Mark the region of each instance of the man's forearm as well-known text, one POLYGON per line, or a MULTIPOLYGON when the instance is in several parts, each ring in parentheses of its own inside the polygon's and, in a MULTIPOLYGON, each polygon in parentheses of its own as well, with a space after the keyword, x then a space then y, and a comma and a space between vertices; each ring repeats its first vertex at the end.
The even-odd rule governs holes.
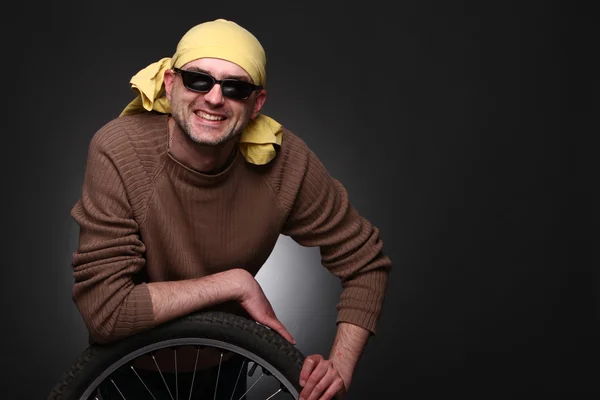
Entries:
POLYGON ((160 324, 185 315, 198 310, 232 300, 236 300, 242 295, 244 276, 248 272, 241 270, 231 270, 200 278, 177 281, 147 283, 151 299, 156 324, 160 324))
POLYGON ((353 374, 370 336, 370 332, 363 328, 353 324, 341 322, 338 325, 336 336, 332 347, 329 359, 334 365, 344 381, 346 388, 348 388, 351 382, 353 374))

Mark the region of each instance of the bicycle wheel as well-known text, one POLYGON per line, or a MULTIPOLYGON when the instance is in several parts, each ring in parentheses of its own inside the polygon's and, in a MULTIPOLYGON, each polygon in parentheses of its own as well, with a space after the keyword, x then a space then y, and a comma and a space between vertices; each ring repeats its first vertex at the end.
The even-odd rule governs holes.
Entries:
POLYGON ((208 348, 220 353, 220 359, 231 357, 242 359, 243 375, 247 384, 240 390, 237 379, 233 388, 224 388, 220 380, 221 362, 210 370, 217 370, 214 393, 219 388, 221 397, 226 390, 231 390, 231 398, 228 393, 226 399, 297 399, 300 391, 299 376, 305 357, 298 349, 274 331, 254 321, 228 313, 211 311, 195 313, 121 340, 103 345, 94 344, 88 347, 49 392, 48 400, 79 400, 102 399, 101 388, 110 386, 119 399, 129 399, 119 387, 122 383, 113 378, 127 371, 133 371, 132 378, 149 399, 160 400, 161 396, 148 385, 135 368, 135 363, 144 358, 152 358, 164 387, 165 398, 175 400, 192 398, 197 370, 187 371, 186 377, 192 376, 190 388, 180 388, 177 366, 177 351, 195 349, 197 364, 199 351, 208 348), (169 373, 163 373, 153 354, 172 350, 174 356, 169 373), (166 378, 166 374, 175 378, 169 382, 166 378))

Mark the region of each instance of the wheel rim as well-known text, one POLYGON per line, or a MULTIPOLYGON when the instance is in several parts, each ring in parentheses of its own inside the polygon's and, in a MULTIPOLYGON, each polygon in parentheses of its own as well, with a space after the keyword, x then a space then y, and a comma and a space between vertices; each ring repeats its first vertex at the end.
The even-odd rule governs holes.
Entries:
MULTIPOLYGON (((254 380, 253 385, 248 382, 247 389, 244 394, 249 398, 257 393, 251 391, 257 389, 257 385, 264 377, 271 378, 270 384, 274 386, 272 379, 275 379, 279 384, 279 389, 275 390, 269 394, 265 394, 266 397, 255 397, 258 399, 272 400, 289 398, 298 399, 298 392, 290 380, 269 362, 262 357, 237 345, 219 340, 203 338, 177 338, 151 343, 125 355, 113 363, 91 382, 80 398, 82 400, 93 399, 93 395, 102 383, 118 370, 130 364, 138 358, 160 350, 185 346, 200 347, 208 347, 220 350, 222 353, 227 352, 236 354, 245 358, 245 364, 248 368, 252 362, 252 366, 249 370, 261 368, 262 373, 258 378, 249 380, 254 380)), ((176 397, 163 380, 173 400, 181 400, 188 397, 176 397)), ((252 378, 253 374, 246 374, 252 378)), ((215 387, 219 384, 217 380, 215 387)), ((129 400, 126 396, 122 398, 129 400)))

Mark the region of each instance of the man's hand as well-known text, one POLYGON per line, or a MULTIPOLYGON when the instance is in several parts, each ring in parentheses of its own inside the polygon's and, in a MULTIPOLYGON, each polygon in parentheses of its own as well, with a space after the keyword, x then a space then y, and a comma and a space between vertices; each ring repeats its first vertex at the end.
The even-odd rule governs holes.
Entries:
POLYGON ((303 388, 300 394, 300 398, 306 400, 325 400, 334 399, 339 400, 343 399, 351 384, 352 378, 357 364, 370 336, 370 332, 363 328, 349 323, 340 322, 331 351, 329 360, 324 359, 321 355, 313 355, 306 357, 300 376, 300 384, 303 388))
POLYGON ((300 375, 300 384, 303 388, 300 394, 300 400, 316 400, 343 399, 346 391, 346 383, 349 378, 344 379, 341 375, 332 361, 323 358, 321 355, 316 354, 306 357, 300 375))
POLYGON ((277 317, 271 305, 258 282, 251 274, 243 270, 239 270, 242 277, 242 293, 238 300, 240 304, 250 315, 255 321, 274 330, 291 343, 295 345, 296 341, 277 317))

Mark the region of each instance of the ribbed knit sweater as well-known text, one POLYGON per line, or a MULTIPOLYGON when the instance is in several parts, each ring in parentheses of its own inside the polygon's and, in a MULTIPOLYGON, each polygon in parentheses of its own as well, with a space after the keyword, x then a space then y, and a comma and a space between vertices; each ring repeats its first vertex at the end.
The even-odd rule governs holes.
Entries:
POLYGON ((81 198, 73 207, 71 215, 80 227, 79 243, 72 259, 74 275, 73 299, 81 314, 93 341, 105 342, 131 335, 155 326, 152 303, 146 283, 196 278, 234 268, 243 268, 255 275, 270 255, 280 234, 288 236, 303 246, 320 246, 322 265, 341 280, 343 290, 338 305, 338 321, 349 322, 374 332, 381 310, 391 262, 383 253, 379 231, 352 207, 342 184, 330 175, 316 156, 301 139, 288 130, 284 130, 283 141, 275 159, 266 165, 259 166, 247 163, 240 152, 226 169, 214 175, 200 173, 179 163, 170 154, 168 135, 168 116, 156 112, 115 118, 100 129, 90 142, 81 198))

